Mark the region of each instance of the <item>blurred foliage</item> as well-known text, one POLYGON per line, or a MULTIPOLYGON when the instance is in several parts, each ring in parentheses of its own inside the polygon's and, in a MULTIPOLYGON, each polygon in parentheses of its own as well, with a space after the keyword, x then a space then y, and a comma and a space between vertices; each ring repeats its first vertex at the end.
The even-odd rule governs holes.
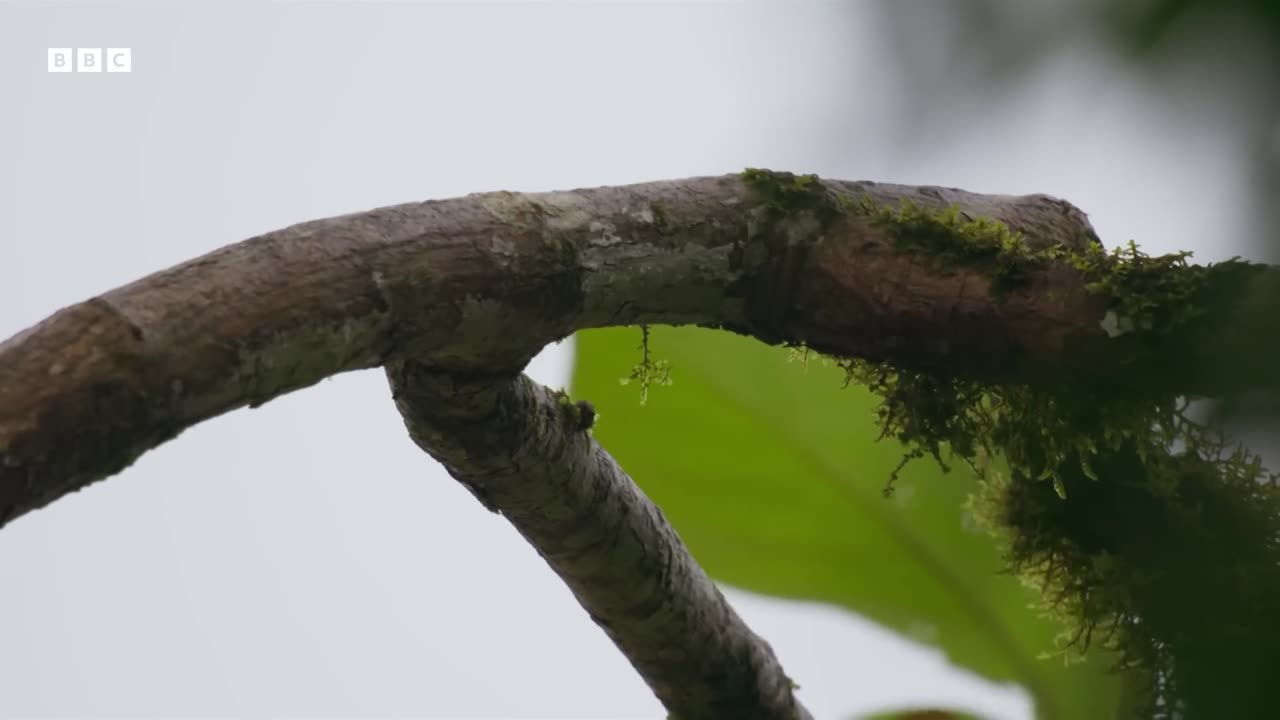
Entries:
POLYGON ((653 332, 651 353, 671 363, 672 388, 652 389, 643 408, 636 388, 618 382, 644 353, 637 328, 580 332, 572 392, 593 402, 601 415, 595 435, 664 511, 701 564, 719 581, 776 596, 823 601, 843 606, 915 640, 940 648, 953 662, 994 680, 1019 682, 1034 697, 1039 717, 1062 720, 1111 717, 1119 702, 1120 680, 1107 672, 1116 658, 1095 652, 1079 663, 1045 659, 1064 627, 1033 607, 1038 596, 1003 568, 998 548, 964 510, 977 482, 970 472, 957 470, 944 477, 937 465, 916 462, 900 474, 893 497, 884 498, 885 482, 903 457, 901 444, 878 441, 877 398, 860 386, 841 389, 846 372, 816 359, 789 358, 789 351, 721 331, 662 327, 653 332))
POLYGON ((1147 0, 1139 2, 1092 2, 1092 13, 1086 13, 1117 47, 1140 59, 1152 53, 1169 49, 1176 51, 1179 41, 1178 32, 1184 25, 1209 22, 1212 26, 1220 19, 1232 19, 1249 25, 1260 31, 1261 39, 1274 47, 1280 47, 1280 3, 1275 0, 1147 0))
MULTIPOLYGON (((957 2, 940 2, 908 8, 884 5, 889 17, 900 30, 906 30, 909 22, 931 16, 945 21, 936 26, 964 40, 997 38, 1001 40, 971 47, 974 58, 990 63, 993 69, 1046 55, 1084 36, 1099 40, 1122 58, 1156 71, 1177 62, 1179 55, 1193 50, 1203 41, 1217 42, 1223 32, 1247 32, 1252 43, 1280 50, 1280 3, 1275 0, 1128 0, 1124 3, 1105 0, 1061 0, 1028 4, 997 0, 964 0, 957 2)), ((1227 56, 1249 52, 1248 46, 1218 47, 1227 56)))
POLYGON ((956 711, 928 708, 892 711, 863 716, 858 720, 982 720, 978 716, 956 711))
POLYGON ((1165 96, 1170 112, 1209 107, 1221 108, 1229 121, 1205 129, 1235 137, 1254 195, 1257 258, 1270 261, 1280 258, 1280 238, 1273 230, 1280 221, 1280 84, 1275 78, 1280 62, 1280 0, 1063 0, 1023 3, 1006 0, 958 0, 954 2, 886 2, 877 4, 909 97, 904 117, 930 117, 939 97, 968 95, 978 91, 1002 92, 1018 86, 1012 82, 1074 49, 1093 55, 1110 55, 1116 74, 1138 74, 1165 96))

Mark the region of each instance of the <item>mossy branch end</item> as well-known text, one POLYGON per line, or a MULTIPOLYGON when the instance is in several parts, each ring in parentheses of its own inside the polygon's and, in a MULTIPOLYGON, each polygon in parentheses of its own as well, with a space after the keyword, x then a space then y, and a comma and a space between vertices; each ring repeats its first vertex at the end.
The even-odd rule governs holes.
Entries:
MULTIPOLYGON (((949 457, 961 460, 983 479, 972 508, 1004 545, 1010 568, 1040 588, 1045 606, 1067 626, 1059 652, 1080 654, 1092 643, 1117 653, 1119 669, 1154 679, 1143 710, 1147 717, 1184 718, 1257 717, 1274 703, 1270 674, 1280 627, 1280 485, 1255 454, 1188 416, 1185 394, 1160 389, 1158 384, 1077 375, 1056 378, 1054 383, 994 382, 880 360, 827 354, 846 371, 846 383, 864 384, 882 399, 877 412, 882 434, 905 444, 904 462, 930 455, 947 471, 949 457)), ((1038 242, 992 218, 972 215, 956 205, 925 207, 905 199, 892 209, 869 197, 829 192, 818 178, 749 169, 742 178, 764 196, 774 224, 787 212, 830 212, 833 208, 862 218, 888 235, 896 251, 925 257, 936 271, 976 270, 988 281, 987 290, 996 302, 1030 286, 1050 268, 1077 273, 1083 289, 1101 300, 1100 324, 1110 338, 1138 345, 1146 362, 1134 364, 1134 374, 1151 374, 1165 354, 1185 355, 1184 343, 1207 317, 1222 318, 1240 290, 1268 269, 1236 258, 1209 266, 1190 265, 1187 252, 1151 257, 1130 242, 1109 252, 1088 232, 1068 242, 1038 242)), ((888 494, 901 465, 885 485, 888 494)))

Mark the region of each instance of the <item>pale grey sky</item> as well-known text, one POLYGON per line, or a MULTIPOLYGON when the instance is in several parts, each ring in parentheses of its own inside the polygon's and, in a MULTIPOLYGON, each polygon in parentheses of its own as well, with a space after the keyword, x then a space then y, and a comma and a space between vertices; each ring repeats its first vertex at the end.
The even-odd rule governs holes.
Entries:
MULTIPOLYGON (((893 110, 902 90, 875 23, 873 4, 477 3, 9 4, 0 10, 0 337, 7 337, 61 307, 214 248, 295 222, 394 203, 497 189, 544 190, 729 172, 755 165, 842 177, 952 185, 978 191, 1055 193, 1083 206, 1109 244, 1133 237, 1159 251, 1193 246, 1208 260, 1243 251, 1229 217, 1246 207, 1233 148, 1210 127, 1164 113, 1137 83, 1081 55, 1038 73, 1006 102, 948 102, 930 110, 955 121, 924 123, 908 138, 893 110), (131 47, 134 66, 129 74, 46 73, 47 47, 131 47)), ((541 561, 503 520, 487 513, 408 440, 378 371, 345 375, 264 406, 208 421, 146 456, 123 474, 16 522, 0 532, 0 714, 4 716, 340 716, 660 718, 664 713, 642 682, 541 561)), ((731 601, 776 650, 818 718, 837 718, 907 702, 955 703, 1003 720, 1030 717, 1026 696, 951 669, 931 650, 905 642, 834 609, 731 592, 731 601)), ((530 372, 549 385, 566 382, 570 345, 544 352, 530 372)))

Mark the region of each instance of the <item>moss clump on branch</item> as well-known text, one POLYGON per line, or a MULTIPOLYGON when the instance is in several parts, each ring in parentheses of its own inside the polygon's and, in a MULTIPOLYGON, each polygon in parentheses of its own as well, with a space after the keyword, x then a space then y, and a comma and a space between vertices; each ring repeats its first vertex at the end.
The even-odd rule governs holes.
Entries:
POLYGON ((745 183, 764 198, 766 206, 776 218, 802 211, 816 212, 824 224, 840 212, 840 208, 819 177, 812 174, 800 175, 757 168, 748 168, 739 175, 745 183))
MULTIPOLYGON (((859 360, 840 360, 849 381, 865 384, 883 399, 878 411, 883 436, 894 437, 908 446, 904 461, 929 454, 945 467, 944 452, 971 465, 984 480, 974 508, 1006 547, 1010 568, 1040 587, 1046 607, 1068 622, 1062 652, 1083 652, 1092 642, 1119 653, 1121 667, 1157 678, 1146 710, 1153 717, 1209 718, 1252 717, 1271 701, 1270 663, 1280 631, 1280 488, 1256 457, 1188 417, 1185 400, 1081 383, 1052 388, 987 384, 903 370, 859 360)), ((1211 284, 1206 269, 1185 266, 1185 255, 1150 259, 1131 248, 1123 252, 1067 258, 1092 276, 1091 290, 1108 294, 1118 311, 1140 318, 1138 332, 1158 334, 1197 316, 1196 301, 1211 284)))
POLYGON ((1039 249, 1020 233, 993 219, 969 216, 954 204, 940 211, 923 208, 904 198, 897 209, 885 208, 865 196, 857 201, 841 196, 841 203, 850 211, 865 217, 875 226, 885 230, 899 250, 927 255, 941 268, 968 267, 976 269, 989 279, 992 293, 998 297, 1026 283, 1032 272, 1054 263, 1065 263, 1086 277, 1085 290, 1107 298, 1114 328, 1107 330, 1115 336, 1136 330, 1152 331, 1148 336, 1164 334, 1207 314, 1209 308, 1221 303, 1223 292, 1237 289, 1239 281, 1265 267, 1236 258, 1201 266, 1189 264, 1190 251, 1150 257, 1132 241, 1110 251, 1094 241, 1071 246, 1060 243, 1039 249))
POLYGON ((565 390, 559 389, 554 394, 561 416, 565 423, 572 431, 585 432, 593 428, 598 418, 598 414, 591 402, 583 400, 574 402, 565 390))
POLYGON ((1280 491, 1275 476, 1262 469, 1255 456, 1213 437, 1202 428, 1189 426, 1181 437, 1187 449, 1175 452, 1162 445, 1144 447, 1134 441, 1097 452, 1091 460, 1099 479, 1091 480, 1070 463, 1062 469, 1066 499, 1018 472, 988 472, 974 505, 1002 541, 1011 568, 1042 591, 1044 604, 1070 627, 1060 650, 1078 652, 1093 643, 1118 652, 1120 668, 1157 678, 1143 717, 1222 718, 1267 717, 1274 702, 1273 678, 1276 639, 1280 638, 1280 545, 1280 491))
MULTIPOLYGON (((887 494, 906 462, 929 455, 945 469, 953 457, 972 467, 983 480, 972 507, 1004 544, 1009 567, 1040 588, 1046 608, 1063 619, 1069 629, 1057 651, 1070 655, 1096 645, 1118 652, 1120 667, 1154 680, 1144 713, 1153 718, 1257 717, 1273 704, 1270 673, 1280 630, 1280 482, 1247 449, 1232 444, 1189 416, 1184 398, 1147 389, 1149 383, 1095 382, 1082 378, 1054 387, 979 382, 837 356, 849 382, 866 385, 882 399, 877 411, 882 434, 906 445, 903 461, 885 484, 887 494)), ((1109 332, 1166 353, 1171 332, 1219 313, 1243 279, 1260 267, 1237 259, 1202 267, 1188 264, 1189 252, 1150 257, 1132 243, 1109 252, 1096 243, 1039 249, 998 221, 968 217, 955 207, 938 212, 907 203, 894 210, 828 193, 817 178, 751 170, 743 176, 766 193, 775 223, 787 212, 827 207, 834 196, 837 211, 859 214, 887 232, 899 250, 930 256, 943 267, 965 266, 983 272, 997 296, 1019 287, 1037 270, 1055 262, 1068 265, 1083 275, 1086 290, 1106 298, 1109 311, 1102 324, 1109 332)))
POLYGON ((900 249, 925 253, 941 268, 968 266, 980 269, 990 282, 992 292, 998 296, 1022 284, 1033 267, 1046 263, 1050 257, 1048 253, 1036 253, 1021 234, 1010 230, 1006 225, 984 217, 968 218, 959 207, 952 205, 939 212, 923 208, 904 198, 897 210, 881 207, 865 196, 859 201, 846 199, 847 206, 856 213, 866 216, 872 225, 886 230, 900 249))
MULTIPOLYGON (((883 399, 877 413, 883 435, 905 443, 904 462, 929 454, 945 469, 949 458, 957 458, 974 468, 982 479, 973 509, 1004 545, 1009 568, 1040 588, 1045 606, 1071 628, 1058 651, 1082 654, 1092 642, 1119 653, 1120 666, 1159 678, 1147 708, 1151 716, 1193 718, 1250 717, 1272 700, 1269 669, 1280 626, 1280 490, 1276 480, 1248 450, 1230 444, 1187 416, 1186 403, 1176 398, 1114 394, 1079 385, 1051 389, 983 384, 900 370, 856 360, 839 360, 851 382, 866 384, 883 399)), ((885 485, 889 493, 901 464, 885 485)))
POLYGON ((1055 249, 1047 253, 1048 259, 1066 261, 1090 280, 1085 287, 1086 291, 1106 297, 1123 331, 1142 330, 1150 337, 1165 335, 1186 324, 1208 316, 1212 308, 1218 308, 1254 274, 1265 269, 1264 265, 1247 262, 1235 257, 1223 262, 1197 266, 1187 262, 1193 253, 1187 251, 1151 257, 1140 250, 1134 241, 1108 252, 1100 246, 1093 246, 1081 252, 1071 252, 1055 249))
POLYGON ((831 192, 816 174, 799 175, 756 168, 748 168, 739 175, 743 182, 763 201, 752 212, 750 236, 762 239, 765 244, 779 248, 801 241, 817 239, 845 211, 844 196, 831 192))

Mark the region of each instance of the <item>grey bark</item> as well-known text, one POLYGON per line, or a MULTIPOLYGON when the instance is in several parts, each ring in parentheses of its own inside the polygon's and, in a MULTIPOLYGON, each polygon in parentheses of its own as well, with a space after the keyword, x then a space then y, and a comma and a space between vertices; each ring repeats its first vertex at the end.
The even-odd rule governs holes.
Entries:
POLYGON ((394 361, 386 367, 395 400, 413 440, 475 494, 485 505, 510 521, 568 586, 592 619, 610 636, 672 715, 678 718, 809 718, 769 645, 746 626, 691 555, 658 507, 640 490, 551 391, 522 376, 466 376, 437 372, 414 361, 394 361))

